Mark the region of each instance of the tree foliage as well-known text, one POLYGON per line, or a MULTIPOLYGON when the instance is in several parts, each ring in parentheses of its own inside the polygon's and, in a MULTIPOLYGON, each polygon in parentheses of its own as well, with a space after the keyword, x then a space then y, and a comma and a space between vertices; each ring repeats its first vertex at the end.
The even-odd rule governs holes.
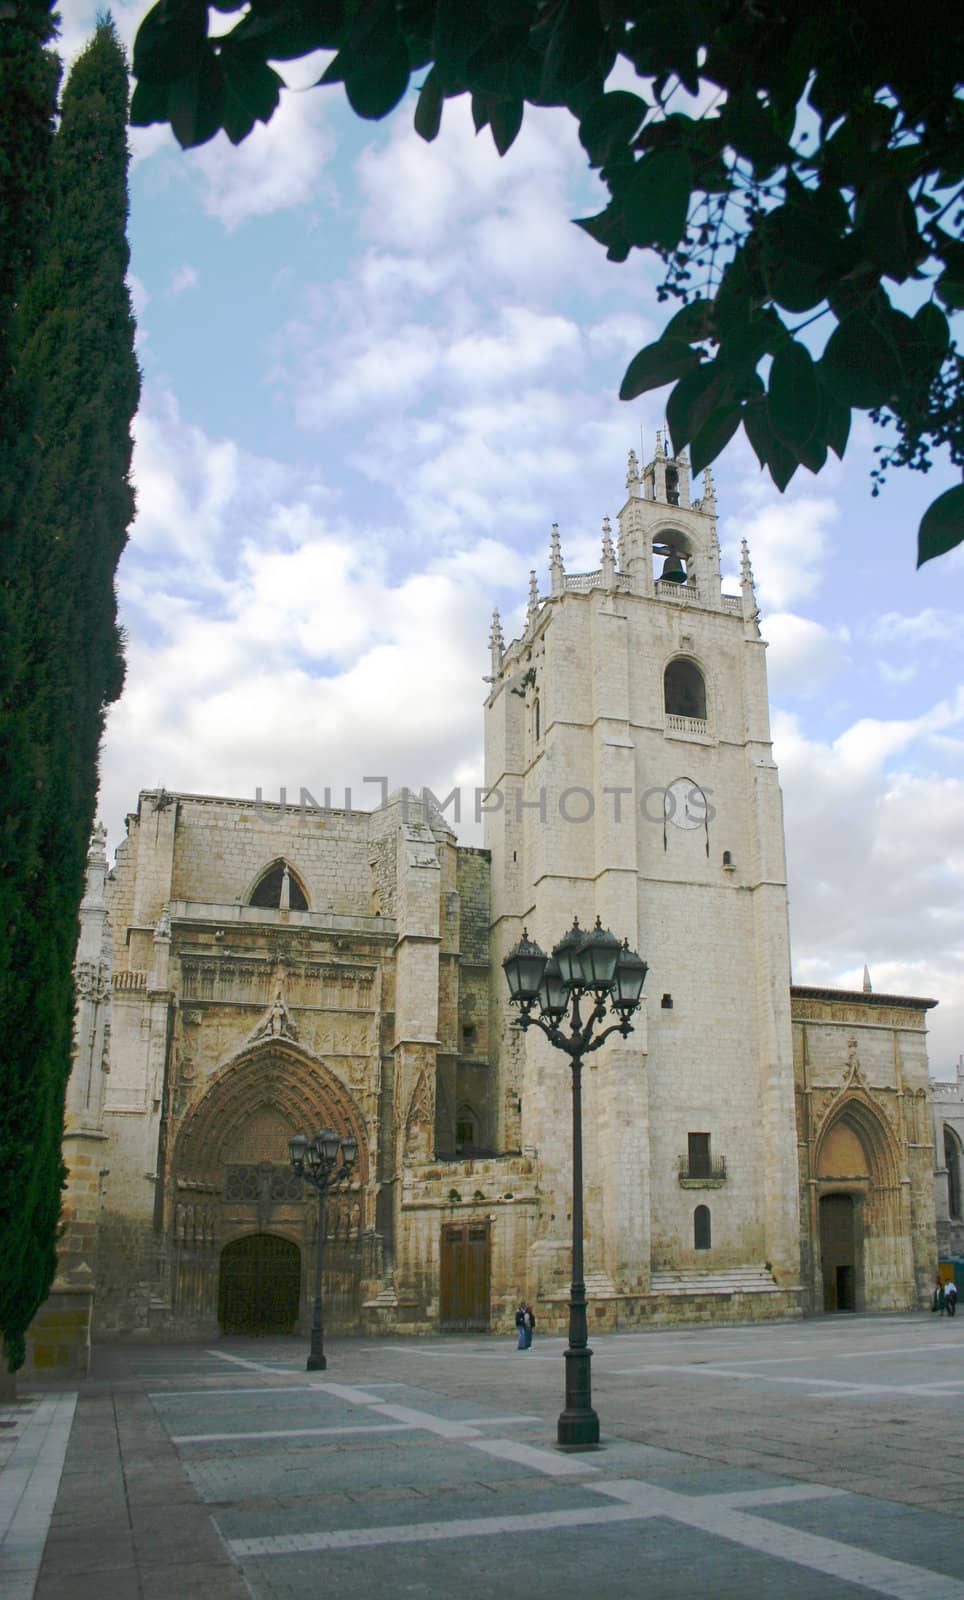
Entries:
MULTIPOLYGON (((964 106, 958 97, 964 49, 964 13, 954 6, 899 7, 872 0, 712 0, 522 0, 212 0, 159 0, 142 23, 134 50, 134 123, 169 121, 182 146, 201 144, 223 129, 235 144, 276 110, 283 82, 271 64, 322 49, 335 52, 319 83, 342 83, 352 108, 364 118, 383 118, 416 82, 415 127, 427 141, 437 137, 446 99, 469 93, 476 129, 488 128, 501 155, 514 143, 527 106, 565 106, 578 121, 581 143, 610 193, 606 207, 578 223, 619 263, 635 249, 654 251, 665 265, 659 298, 680 302, 658 341, 637 354, 622 382, 622 399, 674 383, 666 410, 675 450, 689 446, 696 469, 712 461, 742 424, 759 461, 782 491, 801 465, 814 472, 845 450, 854 409, 887 426, 874 493, 891 465, 927 470, 937 447, 963 468, 962 361, 951 340, 948 315, 964 306, 964 246, 961 242, 964 106), (634 89, 606 87, 615 66, 634 89)), ((938 498, 920 525, 919 562, 964 539, 964 485, 938 498)))
POLYGON ((0 1065, 0 1322, 11 1367, 22 1363, 24 1331, 53 1281, 60 1207, 64 1094, 70 1069, 74 1004, 73 970, 87 846, 93 822, 104 708, 120 694, 123 670, 113 578, 132 514, 130 425, 140 392, 127 285, 127 67, 113 24, 106 18, 68 76, 48 160, 38 140, 35 177, 48 202, 32 260, 9 295, 13 394, 30 412, 21 495, 9 528, 14 559, 5 564, 3 602, 14 649, 5 648, 0 723, 4 783, 0 797, 0 889, 3 930, 0 987, 5 1036, 0 1065))

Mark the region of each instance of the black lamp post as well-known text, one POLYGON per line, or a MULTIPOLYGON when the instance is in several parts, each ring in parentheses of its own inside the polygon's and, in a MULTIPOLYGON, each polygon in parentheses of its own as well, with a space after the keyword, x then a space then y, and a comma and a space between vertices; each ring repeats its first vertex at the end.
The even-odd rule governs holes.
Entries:
POLYGON ((357 1140, 350 1134, 342 1138, 331 1128, 322 1128, 310 1141, 301 1133, 289 1139, 289 1152, 292 1168, 296 1175, 314 1187, 318 1194, 318 1232, 315 1291, 310 1352, 307 1362, 307 1371, 324 1370, 327 1366, 323 1345, 322 1294, 322 1277, 325 1231, 324 1212, 326 1195, 329 1190, 349 1179, 353 1171, 358 1152, 357 1140))
POLYGON ((582 1059, 616 1031, 627 1037, 633 1030, 629 1019, 639 1008, 648 966, 640 957, 601 926, 598 916, 594 931, 586 933, 574 919, 573 928, 558 942, 549 958, 526 933, 503 962, 512 1004, 519 1007, 518 1025, 524 1029, 537 1026, 553 1045, 569 1055, 572 1077, 573 1205, 572 1277, 569 1310, 569 1343, 566 1352, 566 1406, 558 1418, 557 1443, 571 1450, 591 1448, 599 1443, 599 1419, 591 1404, 591 1351, 589 1347, 583 1259, 583 1203, 581 1081, 582 1059), (585 1023, 581 1019, 580 1002, 584 994, 591 1009, 585 1023), (607 1012, 620 1018, 594 1034, 607 1012), (570 1032, 564 1033, 561 1026, 567 1019, 570 1032))

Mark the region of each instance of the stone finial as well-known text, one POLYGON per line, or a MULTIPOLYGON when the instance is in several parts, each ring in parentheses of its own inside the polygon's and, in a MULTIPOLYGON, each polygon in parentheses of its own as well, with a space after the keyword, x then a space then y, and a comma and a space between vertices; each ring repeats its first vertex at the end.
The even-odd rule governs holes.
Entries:
POLYGON ((741 541, 741 583, 744 589, 754 590, 754 579, 747 540, 744 537, 741 541))
POLYGON ((155 942, 162 941, 170 942, 172 936, 171 931, 170 909, 169 904, 165 902, 153 932, 153 938, 155 942))
POLYGON ((534 627, 538 616, 539 604, 538 585, 536 571, 532 569, 529 576, 529 594, 527 610, 527 631, 534 627))
POLYGON ((602 570, 604 585, 608 588, 614 587, 616 572, 616 561, 611 532, 610 520, 608 515, 603 519, 602 532, 602 570))
POLYGON ((561 550, 561 546, 558 523, 554 522, 552 526, 550 556, 551 591, 554 596, 563 593, 565 586, 565 570, 561 550))
POLYGON ((664 456, 663 431, 658 429, 656 432, 656 439, 655 454, 658 458, 664 456))
POLYGON ((290 870, 286 862, 283 867, 279 901, 279 910, 290 910, 290 870))
POLYGON ((106 826, 101 822, 97 822, 93 829, 87 855, 87 860, 90 865, 106 863, 106 853, 107 831, 106 826))
POLYGON ((638 484, 640 479, 639 462, 635 450, 630 449, 628 456, 628 461, 626 481, 626 485, 627 489, 631 488, 634 484, 638 484))
POLYGON ((496 606, 493 610, 489 638, 492 677, 497 677, 501 671, 503 662, 505 645, 499 610, 496 606))
POLYGON ((872 984, 868 965, 864 964, 862 988, 864 993, 873 993, 872 984))
POLYGON ((703 491, 702 508, 704 512, 715 515, 716 509, 716 504, 715 486, 712 472, 710 467, 705 467, 703 475, 703 491))

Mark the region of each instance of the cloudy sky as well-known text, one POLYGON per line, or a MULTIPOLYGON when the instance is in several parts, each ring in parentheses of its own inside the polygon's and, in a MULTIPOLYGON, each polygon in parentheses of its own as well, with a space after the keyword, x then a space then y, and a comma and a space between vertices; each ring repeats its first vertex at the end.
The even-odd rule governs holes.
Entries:
MULTIPOLYGON (((531 115, 507 159, 499 160, 487 133, 476 139, 465 103, 447 105, 440 140, 430 148, 413 134, 411 104, 377 126, 353 118, 339 88, 309 90, 311 63, 284 67, 292 87, 274 120, 236 151, 223 137, 187 155, 159 128, 133 135, 131 270, 145 391, 136 427, 137 518, 118 582, 129 646, 126 693, 111 714, 102 765, 102 810, 115 848, 140 787, 275 798, 352 787, 357 805, 377 800, 366 774, 446 793, 479 782, 489 612, 498 603, 510 638, 522 619, 530 566, 545 583, 550 523, 559 521, 569 571, 597 567, 601 520, 622 506, 627 449, 651 451, 665 396, 622 406, 616 392, 629 357, 660 328, 653 276, 640 259, 615 267, 569 220, 604 204, 565 114, 531 115)), ((765 619, 775 747, 785 797, 795 981, 858 986, 867 961, 876 989, 932 996, 931 1071, 947 1077, 964 1046, 964 561, 960 552, 915 573, 915 533, 924 506, 953 476, 897 474, 877 501, 869 493, 876 430, 862 424, 846 461, 777 493, 739 441, 715 467, 725 571, 736 574, 740 536, 749 539, 765 619)), ((66 0, 62 48, 69 57, 93 23, 93 6, 66 0)), ((147 4, 113 7, 128 42, 147 4)))

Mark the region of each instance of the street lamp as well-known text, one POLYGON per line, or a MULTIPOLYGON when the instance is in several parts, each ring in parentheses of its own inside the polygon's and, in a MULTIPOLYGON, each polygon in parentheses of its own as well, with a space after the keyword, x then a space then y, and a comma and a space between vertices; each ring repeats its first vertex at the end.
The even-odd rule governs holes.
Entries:
POLYGON ((557 1421, 558 1446, 572 1450, 593 1448, 599 1441, 599 1419, 591 1404, 591 1350, 588 1345, 587 1311, 583 1261, 583 1207, 581 1073, 583 1056, 598 1048, 615 1031, 627 1037, 633 1030, 630 1019, 639 1008, 648 966, 624 941, 623 945, 597 920, 590 933, 580 928, 577 920, 548 956, 524 934, 503 962, 512 1004, 520 1008, 517 1023, 523 1030, 536 1025, 552 1044, 569 1055, 572 1077, 573 1198, 572 1203, 572 1277, 569 1307, 569 1343, 566 1352, 566 1404, 557 1421), (580 1002, 584 994, 591 1008, 585 1024, 581 1021, 580 1002), (593 1034, 607 1012, 620 1018, 593 1034), (565 1019, 570 1032, 561 1031, 565 1019))
POLYGON ((315 1188, 318 1194, 318 1232, 315 1291, 310 1352, 307 1362, 307 1371, 324 1370, 327 1366, 323 1345, 322 1300, 322 1275, 325 1232, 324 1221, 325 1198, 329 1190, 349 1179, 354 1169, 358 1151, 357 1140, 350 1133, 342 1138, 331 1128, 322 1128, 310 1141, 301 1132, 289 1139, 289 1156, 294 1173, 315 1188))

